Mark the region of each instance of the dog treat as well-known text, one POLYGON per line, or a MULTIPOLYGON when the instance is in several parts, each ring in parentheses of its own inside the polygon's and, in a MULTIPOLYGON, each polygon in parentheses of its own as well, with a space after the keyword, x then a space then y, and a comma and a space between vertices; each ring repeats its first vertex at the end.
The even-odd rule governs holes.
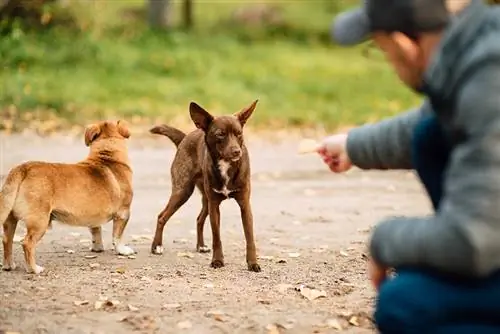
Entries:
POLYGON ((298 149, 298 153, 301 154, 315 153, 317 150, 320 144, 315 140, 313 139, 303 139, 299 144, 298 149))

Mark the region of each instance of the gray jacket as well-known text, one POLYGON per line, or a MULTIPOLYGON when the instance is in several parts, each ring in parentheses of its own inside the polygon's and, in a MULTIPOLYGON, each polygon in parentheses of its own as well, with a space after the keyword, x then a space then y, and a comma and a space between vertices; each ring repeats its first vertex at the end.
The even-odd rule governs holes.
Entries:
POLYGON ((420 267, 463 276, 481 277, 500 269, 500 6, 493 7, 484 5, 481 1, 475 1, 451 23, 425 76, 427 99, 421 107, 396 117, 371 125, 360 127, 349 132, 347 146, 348 154, 355 165, 364 169, 411 169, 410 142, 413 128, 423 113, 434 112, 444 125, 446 132, 453 138, 462 138, 454 143, 444 182, 444 196, 435 215, 428 217, 393 218, 382 222, 376 227, 371 240, 370 249, 375 261, 391 267, 420 267))

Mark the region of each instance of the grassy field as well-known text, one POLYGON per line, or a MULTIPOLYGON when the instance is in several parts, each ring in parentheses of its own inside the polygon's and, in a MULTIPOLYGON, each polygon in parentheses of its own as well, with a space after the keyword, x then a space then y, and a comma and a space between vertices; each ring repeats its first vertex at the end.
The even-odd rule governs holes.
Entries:
POLYGON ((192 99, 217 114, 235 111, 258 97, 260 104, 252 122, 255 127, 320 126, 330 129, 372 121, 398 112, 419 102, 419 98, 401 85, 378 52, 361 47, 346 50, 333 46, 328 39, 328 30, 333 16, 346 2, 321 0, 301 1, 267 1, 282 10, 280 25, 251 27, 240 20, 231 20, 233 10, 251 5, 250 1, 195 1, 195 29, 189 33, 177 27, 168 32, 149 30, 145 23, 145 1, 131 0, 108 0, 79 2, 75 0, 66 9, 76 14, 75 28, 57 27, 37 32, 15 29, 0 40, 0 54, 2 86, 0 93, 0 108, 3 112, 3 127, 22 128, 37 120, 51 120, 50 127, 56 128, 72 124, 84 124, 100 118, 123 117, 133 122, 152 121, 178 122, 187 119, 187 106, 192 99))

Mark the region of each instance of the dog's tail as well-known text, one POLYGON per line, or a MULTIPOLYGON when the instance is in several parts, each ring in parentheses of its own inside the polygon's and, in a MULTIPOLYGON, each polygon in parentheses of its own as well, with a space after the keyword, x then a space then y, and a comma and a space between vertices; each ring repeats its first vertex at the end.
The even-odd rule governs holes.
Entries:
POLYGON ((13 210, 20 186, 22 182, 26 176, 26 171, 25 167, 21 165, 16 167, 8 174, 6 178, 2 189, 0 192, 0 226, 5 222, 12 211, 13 210))
POLYGON ((163 124, 154 127, 150 129, 150 132, 154 134, 158 134, 163 135, 167 137, 178 147, 179 145, 186 135, 185 133, 173 127, 163 124))

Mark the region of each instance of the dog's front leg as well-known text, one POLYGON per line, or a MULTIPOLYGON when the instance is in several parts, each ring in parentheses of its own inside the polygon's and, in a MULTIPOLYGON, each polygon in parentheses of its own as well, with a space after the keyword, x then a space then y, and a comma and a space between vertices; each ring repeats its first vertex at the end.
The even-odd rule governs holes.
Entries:
POLYGON ((211 265, 212 268, 220 268, 224 266, 224 259, 221 240, 220 237, 220 205, 221 201, 217 199, 213 198, 209 198, 208 204, 209 208, 209 216, 211 225, 212 235, 212 241, 213 255, 211 265))
POLYGON ((241 215, 243 228, 246 241, 246 258, 249 271, 260 272, 261 270, 260 266, 257 262, 256 248, 253 229, 253 216, 250 202, 248 194, 244 194, 240 197, 237 197, 236 200, 240 208, 241 215))
POLYGON ((89 229, 91 234, 92 240, 92 244, 91 251, 94 252, 103 252, 104 250, 102 235, 102 229, 99 225, 98 227, 90 227, 89 229))
POLYGON ((125 255, 125 256, 134 254, 136 252, 132 248, 124 244, 122 240, 123 233, 129 219, 130 213, 127 211, 116 215, 113 219, 113 233, 112 231, 113 245, 116 252, 121 255, 125 255))

